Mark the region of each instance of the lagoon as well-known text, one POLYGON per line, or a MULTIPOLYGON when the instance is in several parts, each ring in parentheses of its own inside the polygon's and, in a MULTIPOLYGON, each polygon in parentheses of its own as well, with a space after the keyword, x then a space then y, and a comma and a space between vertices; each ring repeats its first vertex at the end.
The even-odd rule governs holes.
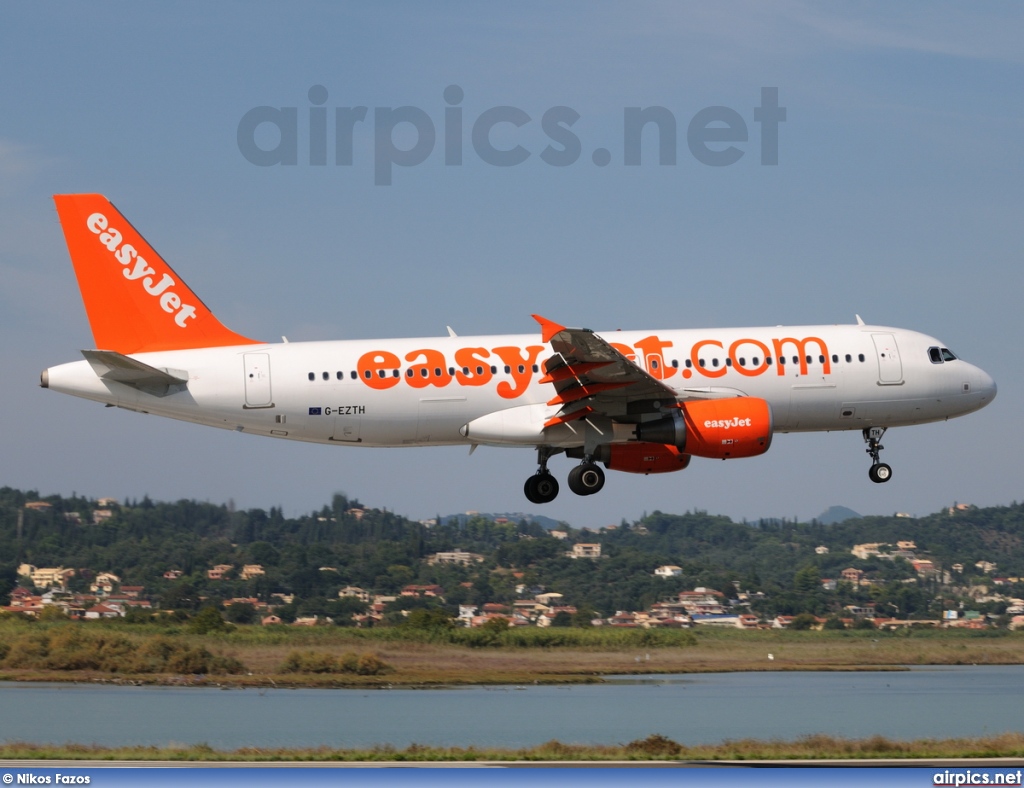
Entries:
POLYGON ((876 734, 899 739, 987 735, 1024 730, 1024 666, 915 667, 901 672, 766 672, 614 677, 599 685, 459 687, 440 689, 251 689, 226 691, 214 688, 130 687, 97 684, 0 682, 0 741, 156 746, 206 744, 221 750, 245 747, 354 747, 426 745, 519 748, 557 739, 568 744, 618 744, 659 733, 684 744, 712 744, 742 738, 791 740, 814 732, 859 739, 876 734))

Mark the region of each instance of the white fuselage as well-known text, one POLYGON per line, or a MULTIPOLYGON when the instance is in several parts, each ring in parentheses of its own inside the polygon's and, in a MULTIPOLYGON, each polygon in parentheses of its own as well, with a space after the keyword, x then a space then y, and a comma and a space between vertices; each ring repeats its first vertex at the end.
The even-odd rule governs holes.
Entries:
MULTIPOLYGON (((43 384, 57 391, 145 413, 262 435, 313 442, 385 447, 485 443, 512 445, 580 445, 572 429, 536 430, 485 439, 464 435, 464 426, 489 414, 525 406, 538 426, 559 408, 546 405, 556 392, 550 384, 539 382, 551 348, 534 335, 513 335, 282 343, 144 353, 131 356, 154 368, 187 372, 188 383, 160 396, 121 383, 101 379, 86 360, 47 369, 43 384)), ((948 354, 943 361, 940 341, 914 331, 867 325, 603 332, 601 336, 683 397, 753 396, 769 402, 776 432, 842 430, 909 425, 947 419, 980 409, 995 396, 995 385, 988 373, 948 354)))

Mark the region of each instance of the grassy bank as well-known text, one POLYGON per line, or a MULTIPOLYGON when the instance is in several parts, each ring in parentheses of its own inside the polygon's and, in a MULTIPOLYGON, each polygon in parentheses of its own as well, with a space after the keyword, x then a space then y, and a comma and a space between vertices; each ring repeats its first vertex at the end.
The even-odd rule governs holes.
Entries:
POLYGON ((749 671, 902 669, 906 665, 1024 664, 1024 632, 928 630, 887 633, 852 631, 674 631, 577 629, 527 630, 477 634, 466 630, 435 632, 397 628, 362 630, 343 628, 238 627, 228 632, 196 634, 184 626, 133 625, 122 623, 0 621, 0 678, 7 680, 93 680, 147 683, 215 683, 243 686, 428 686, 440 684, 514 684, 599 681, 602 675, 749 671))
POLYGON ((19 760, 173 761, 188 762, 343 762, 378 761, 436 762, 509 761, 649 761, 653 760, 724 761, 835 759, 984 758, 1024 757, 1024 733, 1007 733, 989 737, 901 741, 875 736, 865 739, 847 739, 822 735, 806 736, 791 742, 748 740, 728 741, 718 745, 686 746, 656 734, 630 743, 602 746, 568 744, 552 741, 530 748, 508 749, 444 748, 415 745, 402 749, 383 746, 370 749, 276 749, 246 748, 235 750, 216 750, 204 745, 168 748, 148 747, 106 747, 75 745, 53 746, 22 743, 0 744, 0 759, 19 760))

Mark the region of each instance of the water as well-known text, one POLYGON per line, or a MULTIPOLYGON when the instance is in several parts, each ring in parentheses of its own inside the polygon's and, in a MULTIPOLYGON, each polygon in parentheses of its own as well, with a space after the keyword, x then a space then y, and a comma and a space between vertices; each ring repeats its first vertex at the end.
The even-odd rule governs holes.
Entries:
POLYGON ((902 739, 985 735, 1024 729, 1024 666, 918 668, 905 672, 772 672, 612 678, 606 685, 367 690, 233 690, 169 687, 124 687, 107 685, 0 683, 0 741, 118 745, 208 744, 221 750, 243 747, 366 747, 386 743, 400 748, 414 744, 519 748, 555 739, 568 743, 615 744, 659 733, 685 744, 713 743, 739 738, 788 739, 818 732, 859 738, 877 734, 902 739))

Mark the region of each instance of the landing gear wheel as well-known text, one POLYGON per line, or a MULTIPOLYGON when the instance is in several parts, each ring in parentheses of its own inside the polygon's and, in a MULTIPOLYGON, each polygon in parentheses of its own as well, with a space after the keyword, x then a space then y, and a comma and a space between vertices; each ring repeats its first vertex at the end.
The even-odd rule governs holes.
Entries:
POLYGON ((889 481, 892 475, 892 469, 887 463, 878 463, 871 466, 869 470, 869 477, 873 483, 884 483, 889 481))
POLYGON ((862 430, 863 437, 868 446, 866 450, 873 461, 868 474, 871 481, 875 483, 884 483, 889 481, 892 475, 892 468, 887 464, 881 462, 879 456, 884 447, 879 443, 887 428, 882 427, 873 427, 862 430))
POLYGON ((550 473, 540 472, 527 479, 524 488, 525 495, 531 503, 538 504, 548 503, 555 499, 559 491, 559 486, 557 481, 550 473))
POLYGON ((571 470, 568 476, 568 483, 570 488, 575 494, 583 496, 594 494, 601 490, 605 481, 604 472, 595 463, 585 462, 571 470))

